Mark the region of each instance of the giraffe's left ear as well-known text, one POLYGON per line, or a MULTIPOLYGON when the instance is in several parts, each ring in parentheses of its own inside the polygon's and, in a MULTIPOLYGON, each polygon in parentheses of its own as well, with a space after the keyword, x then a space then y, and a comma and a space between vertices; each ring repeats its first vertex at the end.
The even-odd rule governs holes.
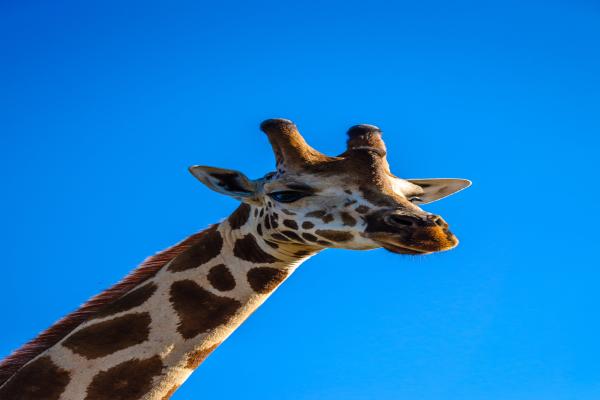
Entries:
POLYGON ((188 169, 194 176, 209 188, 219 193, 240 199, 252 198, 256 192, 256 183, 248 178, 242 173, 238 171, 211 167, 203 166, 193 166, 188 169))
POLYGON ((408 179, 409 182, 419 186, 424 191, 416 196, 420 199, 414 203, 423 204, 430 203, 441 199, 453 194, 470 186, 471 186, 471 181, 465 179, 447 178, 437 178, 433 179, 408 179))

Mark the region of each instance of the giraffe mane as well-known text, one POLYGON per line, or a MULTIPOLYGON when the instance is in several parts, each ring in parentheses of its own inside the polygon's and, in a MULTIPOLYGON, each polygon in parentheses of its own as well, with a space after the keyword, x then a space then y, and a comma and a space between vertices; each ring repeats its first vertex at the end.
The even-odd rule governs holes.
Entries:
POLYGON ((172 259, 187 249, 202 232, 197 232, 176 244, 147 258, 119 282, 91 298, 77 309, 59 320, 18 349, 13 352, 0 362, 0 387, 15 373, 23 366, 60 341, 82 323, 97 312, 104 306, 113 302, 141 283, 151 278, 172 259))

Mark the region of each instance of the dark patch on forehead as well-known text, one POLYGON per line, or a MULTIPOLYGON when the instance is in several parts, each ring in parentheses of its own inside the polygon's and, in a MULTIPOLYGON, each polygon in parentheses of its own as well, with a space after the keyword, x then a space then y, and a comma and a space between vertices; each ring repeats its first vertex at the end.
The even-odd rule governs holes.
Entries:
POLYGON ((362 193, 364 198, 372 204, 379 206, 396 207, 402 202, 397 195, 391 193, 387 194, 380 190, 374 190, 372 187, 362 186, 359 188, 362 193))
POLYGON ((235 280, 229 269, 223 264, 219 264, 211 268, 207 276, 208 280, 214 288, 220 291, 227 291, 231 290, 235 288, 236 284, 235 280))
POLYGON ((250 215, 251 207, 247 204, 243 203, 230 215, 228 219, 231 229, 238 229, 244 225, 247 222, 250 215))
POLYGON ((215 172, 209 174, 217 180, 217 185, 230 192, 247 193, 252 193, 246 189, 238 180, 239 175, 232 173, 213 173, 215 172))
POLYGON ((247 278, 250 285, 254 291, 261 294, 265 294, 270 292, 276 288, 287 276, 287 272, 283 270, 269 267, 258 267, 250 270, 247 274, 247 278))
POLYGON ((59 367, 47 356, 42 356, 23 367, 10 379, 0 388, 0 398, 7 400, 58 400, 66 387, 70 381, 70 373, 59 367))
POLYGON ((240 302, 234 299, 215 295, 201 287, 195 282, 191 280, 181 280, 173 283, 170 289, 170 300, 179 318, 178 331, 185 339, 189 339, 203 333, 229 322, 241 306, 240 302))
POLYGON ((103 317, 132 309, 141 305, 147 301, 154 293, 158 287, 154 283, 150 282, 126 294, 117 300, 100 309, 98 313, 92 316, 91 319, 103 317))
POLYGON ((295 221, 286 219, 286 220, 283 221, 283 225, 291 229, 297 230, 298 229, 298 225, 295 221))
POLYGON ((369 207, 364 205, 361 205, 357 207, 356 210, 358 213, 363 214, 367 213, 370 209, 369 207))
POLYGON ((161 374, 164 366, 159 356, 157 355, 147 359, 135 359, 121 363, 105 371, 99 372, 93 379, 87 389, 87 395, 84 400, 136 400, 141 398, 153 389, 153 379, 161 374))
POLYGON ((356 225, 356 219, 346 212, 342 212, 340 213, 342 220, 343 224, 346 226, 351 226, 351 227, 356 225))
POLYGON ((235 256, 243 260, 255 263, 273 263, 279 261, 279 260, 263 250, 257 243, 255 237, 251 234, 249 234, 238 240, 235 243, 233 252, 235 256))
POLYGON ((315 226, 312 222, 306 221, 302 223, 302 228, 306 229, 310 229, 314 227, 315 226))
POLYGON ((168 270, 174 272, 178 272, 190 269, 195 268, 211 260, 221 253, 223 242, 221 234, 214 227, 210 229, 202 232, 191 247, 176 257, 169 265, 168 270))
POLYGON ((316 230, 316 234, 334 242, 346 242, 352 239, 353 237, 352 233, 344 231, 328 230, 316 230))
POLYGON ((207 348, 205 348, 191 352, 187 357, 186 368, 190 369, 194 369, 198 368, 201 363, 221 344, 217 343, 207 348))
POLYGON ((100 322, 84 328, 74 333, 65 340, 62 344, 74 352, 88 359, 93 359, 106 356, 123 349, 142 343, 148 339, 151 320, 150 314, 145 312, 129 314, 106 321, 100 322))

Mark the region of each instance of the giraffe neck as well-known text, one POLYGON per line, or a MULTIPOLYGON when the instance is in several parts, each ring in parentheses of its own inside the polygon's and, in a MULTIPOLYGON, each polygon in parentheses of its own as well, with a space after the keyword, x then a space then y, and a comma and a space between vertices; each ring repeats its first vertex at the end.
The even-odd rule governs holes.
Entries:
POLYGON ((15 373, 0 389, 0 398, 36 398, 43 393, 49 399, 79 399, 96 400, 105 399, 152 400, 167 399, 189 376, 212 351, 217 347, 310 255, 314 254, 318 249, 299 249, 297 245, 277 244, 265 239, 255 231, 255 217, 248 206, 242 205, 227 220, 198 234, 189 248, 171 260, 152 277, 146 280, 120 298, 104 307, 54 345, 42 353, 15 373))

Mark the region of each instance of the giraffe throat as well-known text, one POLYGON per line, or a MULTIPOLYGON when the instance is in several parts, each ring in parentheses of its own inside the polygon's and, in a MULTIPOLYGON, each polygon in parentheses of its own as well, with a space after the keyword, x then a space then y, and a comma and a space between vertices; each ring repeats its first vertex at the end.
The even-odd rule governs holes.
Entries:
POLYGON ((80 324, 20 368, 0 386, 0 399, 33 399, 64 400, 69 399, 106 400, 167 399, 209 355, 218 346, 309 256, 319 251, 313 246, 270 240, 256 231, 255 216, 248 205, 242 204, 227 220, 190 237, 181 251, 158 269, 154 275, 142 280, 121 296, 99 307, 80 324))

